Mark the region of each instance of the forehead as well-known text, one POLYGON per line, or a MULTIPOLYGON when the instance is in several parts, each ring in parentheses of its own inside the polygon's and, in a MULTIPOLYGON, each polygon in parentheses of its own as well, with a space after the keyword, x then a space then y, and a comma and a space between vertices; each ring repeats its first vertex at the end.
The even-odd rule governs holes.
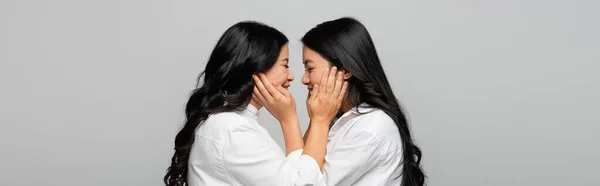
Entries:
POLYGON ((285 45, 281 48, 280 54, 278 58, 278 60, 287 60, 288 57, 289 59, 289 50, 287 44, 285 45))
POLYGON ((302 57, 303 55, 303 59, 302 61, 304 65, 314 64, 318 65, 322 63, 327 64, 328 62, 327 60, 323 58, 320 54, 314 51, 307 47, 303 47, 303 52, 302 57))
POLYGON ((288 45, 286 44, 282 46, 280 51, 281 55, 288 55, 289 51, 288 45))
POLYGON ((303 57, 312 57, 316 55, 320 55, 311 49, 307 47, 303 47, 302 53, 303 55, 303 57))

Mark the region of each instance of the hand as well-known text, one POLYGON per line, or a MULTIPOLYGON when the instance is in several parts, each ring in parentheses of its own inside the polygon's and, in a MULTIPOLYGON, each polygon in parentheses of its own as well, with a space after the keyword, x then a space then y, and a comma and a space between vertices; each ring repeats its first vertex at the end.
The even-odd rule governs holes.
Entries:
POLYGON ((260 73, 257 75, 252 75, 255 85, 253 92, 253 98, 258 101, 278 120, 282 123, 286 120, 297 120, 296 105, 291 93, 280 85, 274 85, 268 80, 264 74, 260 73))
POLYGON ((314 86, 307 101, 308 112, 311 119, 311 124, 314 120, 317 123, 325 123, 329 124, 333 120, 341 106, 342 101, 344 97, 348 87, 348 83, 343 80, 343 72, 341 71, 338 72, 336 67, 334 66, 331 70, 327 69, 323 72, 320 83, 314 86))

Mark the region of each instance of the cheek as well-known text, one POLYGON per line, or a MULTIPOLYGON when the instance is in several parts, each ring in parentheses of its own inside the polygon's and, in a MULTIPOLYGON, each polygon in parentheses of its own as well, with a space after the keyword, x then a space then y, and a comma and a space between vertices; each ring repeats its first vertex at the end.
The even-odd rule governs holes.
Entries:
POLYGON ((287 80, 288 72, 286 68, 282 68, 276 67, 277 68, 273 68, 266 72, 265 74, 270 81, 275 82, 278 84, 280 84, 286 81, 287 80))
POLYGON ((279 83, 283 83, 283 82, 287 81, 288 77, 288 72, 287 68, 283 67, 282 68, 281 67, 279 71, 278 69, 277 78, 277 79, 279 83))
POLYGON ((313 85, 320 83, 321 76, 322 75, 314 72, 313 72, 309 74, 310 84, 314 84, 313 85))

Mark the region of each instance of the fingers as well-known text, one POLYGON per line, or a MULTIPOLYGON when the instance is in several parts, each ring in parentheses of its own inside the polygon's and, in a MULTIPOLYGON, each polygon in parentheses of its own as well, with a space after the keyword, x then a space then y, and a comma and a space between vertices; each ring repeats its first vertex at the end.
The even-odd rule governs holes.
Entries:
POLYGON ((291 97, 291 94, 287 89, 283 88, 280 84, 279 86, 276 86, 275 89, 280 93, 286 97, 291 97))
POLYGON ((337 100, 341 103, 343 100, 345 96, 348 89, 348 82, 344 81, 342 86, 341 91, 337 98, 339 99, 337 100))
POLYGON ((330 71, 328 75, 327 84, 327 93, 332 93, 334 92, 335 84, 336 81, 335 81, 337 69, 337 67, 333 66, 330 71))
POLYGON ((269 92, 265 87, 265 86, 261 80, 257 75, 252 75, 252 77, 255 83, 255 87, 258 88, 259 93, 265 98, 265 101, 268 101, 273 99, 269 92))
POLYGON ((321 80, 319 84, 317 85, 321 86, 321 88, 319 92, 319 93, 323 93, 324 94, 326 92, 327 88, 327 83, 329 74, 329 70, 331 69, 327 68, 326 68, 321 77, 321 80))
POLYGON ((278 91, 274 86, 263 73, 259 73, 259 76, 265 87, 269 93, 273 98, 280 98, 278 97, 283 96, 283 94, 278 91))
POLYGON ((310 102, 314 102, 318 95, 320 91, 319 92, 319 88, 320 90, 319 85, 314 85, 313 89, 311 91, 310 96, 309 100, 310 98, 310 102))
POLYGON ((259 100, 253 92, 252 97, 252 99, 258 101, 261 105, 265 105, 262 103, 263 102, 259 100))
POLYGON ((261 93, 256 86, 255 86, 253 90, 253 98, 254 98, 259 101, 262 105, 265 105, 266 104, 266 100, 262 94, 261 93))
POLYGON ((344 83, 343 78, 343 73, 342 71, 338 71, 337 74, 335 81, 335 86, 333 90, 333 96, 336 98, 340 95, 343 84, 344 83))

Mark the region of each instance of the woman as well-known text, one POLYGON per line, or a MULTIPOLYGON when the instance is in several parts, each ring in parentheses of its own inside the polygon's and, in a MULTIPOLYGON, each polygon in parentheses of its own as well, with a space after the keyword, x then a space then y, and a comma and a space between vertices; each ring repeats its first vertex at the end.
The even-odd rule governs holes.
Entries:
MULTIPOLYGON (((343 78, 349 82, 349 90, 342 104, 341 111, 345 112, 333 125, 329 133, 329 139, 324 170, 324 178, 327 185, 389 185, 420 186, 424 184, 424 174, 420 167, 421 152, 414 142, 406 119, 386 77, 372 40, 366 28, 358 21, 352 18, 341 18, 336 20, 324 22, 307 32, 302 38, 303 48, 303 62, 306 70, 302 78, 302 83, 312 90, 322 77, 320 73, 315 73, 325 68, 336 67, 344 72, 343 78)), ((310 126, 306 134, 312 133, 310 126)))
POLYGON ((186 123, 175 138, 175 152, 163 182, 169 186, 200 185, 311 185, 322 182, 320 169, 323 165, 329 124, 340 106, 344 91, 341 75, 336 81, 321 85, 336 91, 324 91, 316 96, 311 97, 310 107, 314 117, 320 121, 312 123, 315 134, 309 137, 305 145, 303 142, 293 99, 286 89, 293 77, 288 68, 288 40, 280 31, 260 23, 247 21, 235 24, 222 35, 212 53, 204 71, 199 77, 203 79, 203 84, 193 92, 186 106, 186 123), (279 120, 284 134, 287 157, 263 127, 258 122, 258 111, 263 105, 279 120))

